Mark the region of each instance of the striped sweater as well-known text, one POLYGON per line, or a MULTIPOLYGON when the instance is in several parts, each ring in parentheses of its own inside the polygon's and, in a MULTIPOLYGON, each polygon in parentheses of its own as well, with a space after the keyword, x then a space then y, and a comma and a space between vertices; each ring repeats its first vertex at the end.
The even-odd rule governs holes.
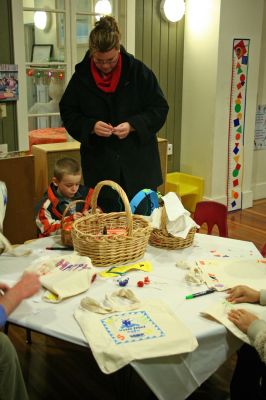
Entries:
MULTIPOLYGON (((45 237, 55 235, 61 234, 61 224, 62 216, 66 207, 69 205, 70 200, 63 197, 58 194, 56 187, 52 182, 49 187, 36 207, 36 223, 38 230, 38 237, 45 237)), ((71 210, 65 218, 65 222, 69 222, 73 220, 73 214, 76 212, 82 212, 88 209, 92 195, 94 189, 87 189, 84 185, 80 185, 78 190, 74 197, 70 201, 79 200, 84 200, 86 203, 77 203, 75 207, 75 211, 71 210)))

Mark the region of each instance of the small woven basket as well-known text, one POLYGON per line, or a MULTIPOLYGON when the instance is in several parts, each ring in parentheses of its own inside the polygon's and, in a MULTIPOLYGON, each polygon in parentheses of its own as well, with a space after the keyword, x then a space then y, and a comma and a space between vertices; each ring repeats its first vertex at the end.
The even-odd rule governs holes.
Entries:
POLYGON ((166 211, 164 205, 162 208, 161 225, 160 229, 154 228, 151 233, 149 242, 152 246, 169 249, 171 250, 180 249, 188 247, 192 245, 197 228, 195 227, 191 228, 186 238, 177 237, 172 235, 173 234, 168 233, 166 226, 166 211))
MULTIPOLYGON (((72 207, 78 203, 85 203, 85 201, 83 200, 77 200, 70 202, 66 208, 65 209, 62 216, 61 223, 61 241, 64 246, 73 247, 73 244, 71 232, 72 228, 70 229, 66 229, 67 226, 69 226, 70 222, 66 222, 65 219, 66 216, 68 212, 72 207)), ((70 223, 73 224, 73 222, 70 223)))
POLYGON ((146 249, 152 228, 144 218, 138 215, 132 215, 128 199, 122 188, 117 183, 107 180, 98 183, 94 190, 91 202, 91 214, 76 220, 73 225, 72 232, 72 236, 74 248, 80 255, 84 255, 91 258, 93 265, 98 266, 108 266, 120 263, 124 263, 133 261, 143 256, 146 249), (100 213, 96 211, 99 192, 103 186, 109 186, 116 190, 120 196, 124 204, 125 212, 100 213))

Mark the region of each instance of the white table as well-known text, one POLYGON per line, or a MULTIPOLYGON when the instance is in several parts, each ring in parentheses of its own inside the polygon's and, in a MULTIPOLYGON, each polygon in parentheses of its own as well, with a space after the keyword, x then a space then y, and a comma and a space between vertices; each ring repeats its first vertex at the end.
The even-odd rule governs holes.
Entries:
MULTIPOLYGON (((192 353, 132 362, 130 363, 160 400, 182 400, 186 398, 204 381, 240 346, 241 342, 226 330, 223 325, 204 318, 199 314, 213 302, 226 295, 222 293, 215 293, 190 300, 184 300, 187 294, 205 289, 205 287, 189 287, 184 279, 186 271, 176 267, 175 263, 179 259, 186 260, 219 258, 223 257, 246 258, 261 258, 260 254, 253 243, 200 234, 196 234, 193 245, 186 249, 168 251, 149 246, 143 259, 151 261, 153 266, 153 272, 147 273, 152 281, 151 285, 140 288, 136 287, 136 282, 146 276, 141 272, 130 272, 129 288, 133 289, 136 295, 141 298, 150 297, 160 297, 173 309, 176 314, 191 330, 197 339, 199 344, 198 348, 192 353)), ((9 321, 51 336, 84 346, 88 346, 85 338, 73 315, 81 300, 87 293, 63 301, 57 305, 40 301, 40 296, 25 300, 21 304, 9 317, 9 321)), ((25 257, 14 257, 6 255, 0 255, 0 280, 12 283, 18 279, 24 269, 35 259, 48 253, 45 248, 59 243, 57 237, 37 240, 21 247, 18 251, 24 248, 32 249, 32 255, 25 257)), ((105 293, 117 290, 117 283, 115 279, 109 279, 97 278, 89 290, 89 296, 102 299, 105 293)), ((67 252, 60 251, 48 251, 53 257, 67 252)))

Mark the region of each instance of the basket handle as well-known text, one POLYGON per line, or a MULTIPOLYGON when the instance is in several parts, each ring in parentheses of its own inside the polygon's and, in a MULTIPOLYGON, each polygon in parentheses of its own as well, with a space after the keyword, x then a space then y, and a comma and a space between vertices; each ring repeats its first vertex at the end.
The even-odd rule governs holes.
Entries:
POLYGON ((126 194, 119 184, 118 186, 116 182, 109 180, 105 180, 100 182, 95 186, 91 201, 91 206, 92 214, 96 213, 98 195, 103 186, 109 186, 113 189, 117 191, 119 195, 123 202, 127 219, 128 227, 128 235, 132 237, 133 225, 133 220, 130 205, 126 194))
POLYGON ((74 205, 78 203, 85 203, 85 200, 75 200, 71 202, 70 202, 65 209, 62 215, 61 224, 61 229, 63 229, 64 224, 64 220, 66 215, 70 208, 74 205))
POLYGON ((161 220, 161 224, 160 229, 166 233, 168 233, 166 226, 167 216, 165 206, 162 207, 161 220))

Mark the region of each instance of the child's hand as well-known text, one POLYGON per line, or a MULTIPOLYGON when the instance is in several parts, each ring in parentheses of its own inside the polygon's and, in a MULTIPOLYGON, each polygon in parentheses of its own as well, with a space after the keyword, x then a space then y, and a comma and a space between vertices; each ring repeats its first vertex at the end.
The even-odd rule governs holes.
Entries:
POLYGON ((75 220, 80 218, 84 215, 80 212, 76 212, 78 213, 73 214, 73 219, 75 220))
POLYGON ((239 310, 231 310, 228 314, 228 319, 236 325, 242 332, 247 333, 247 331, 250 325, 254 320, 258 319, 258 317, 251 313, 247 311, 242 309, 237 309, 239 310))
POLYGON ((255 303, 259 302, 260 298, 260 292, 248 287, 249 286, 240 285, 232 288, 226 292, 230 295, 227 297, 227 301, 234 303, 243 303, 247 302, 251 303, 255 303))

